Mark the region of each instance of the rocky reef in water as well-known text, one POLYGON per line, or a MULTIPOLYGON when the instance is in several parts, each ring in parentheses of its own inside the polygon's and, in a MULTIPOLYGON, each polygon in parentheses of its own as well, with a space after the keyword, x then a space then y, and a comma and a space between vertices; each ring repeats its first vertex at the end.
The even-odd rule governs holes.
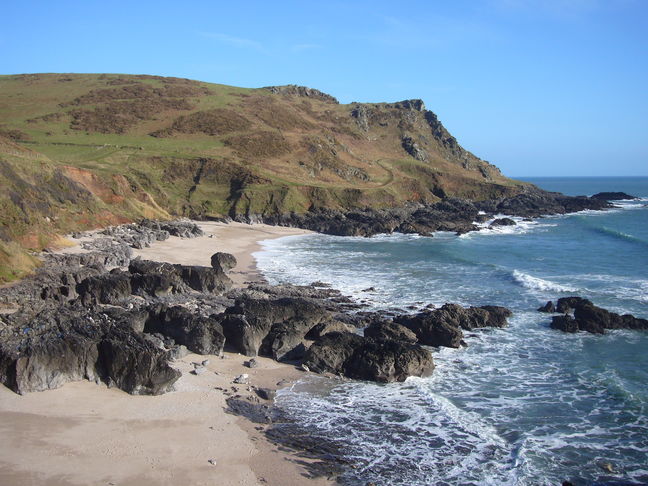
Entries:
POLYGON ((596 334, 604 334, 606 330, 622 329, 639 330, 648 330, 648 320, 636 317, 629 314, 620 315, 594 305, 589 299, 573 296, 558 299, 555 305, 551 300, 537 310, 541 312, 559 314, 552 317, 551 328, 574 334, 579 331, 585 331, 596 334))
POLYGON ((45 254, 45 263, 35 275, 0 291, 0 303, 19 307, 15 313, 0 316, 0 382, 18 393, 56 388, 69 381, 88 380, 105 383, 133 394, 160 394, 171 390, 180 373, 169 363, 189 353, 220 355, 226 350, 252 357, 260 355, 295 364, 306 370, 380 382, 401 381, 412 375, 421 376, 431 373, 434 366, 431 354, 424 346, 462 346, 462 330, 505 325, 510 312, 500 307, 465 308, 451 304, 414 315, 393 315, 377 312, 358 312, 360 306, 336 290, 321 286, 251 285, 245 289, 234 289, 227 273, 237 263, 232 255, 221 253, 213 255, 211 267, 179 265, 131 258, 130 248, 174 232, 187 237, 199 235, 197 229, 186 223, 167 223, 164 229, 149 221, 107 230, 101 238, 86 243, 87 252, 79 254, 45 254))

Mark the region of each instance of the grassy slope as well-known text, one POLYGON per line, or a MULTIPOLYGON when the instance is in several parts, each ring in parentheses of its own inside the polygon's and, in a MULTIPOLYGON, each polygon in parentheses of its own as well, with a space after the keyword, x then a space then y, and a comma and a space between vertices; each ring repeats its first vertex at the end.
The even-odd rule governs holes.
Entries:
POLYGON ((409 201, 433 202, 446 194, 478 199, 516 192, 518 183, 503 177, 498 170, 454 145, 445 129, 430 125, 421 111, 385 104, 363 105, 365 117, 351 115, 358 105, 340 105, 323 96, 306 96, 293 90, 277 93, 264 89, 249 89, 170 78, 116 75, 41 74, 0 76, 0 223, 0 280, 10 280, 29 270, 36 262, 20 249, 40 250, 64 232, 148 217, 164 218, 173 215, 212 217, 240 214, 305 211, 314 206, 343 208, 392 206, 409 201), (424 152, 418 161, 404 150, 402 140, 409 135, 424 152))

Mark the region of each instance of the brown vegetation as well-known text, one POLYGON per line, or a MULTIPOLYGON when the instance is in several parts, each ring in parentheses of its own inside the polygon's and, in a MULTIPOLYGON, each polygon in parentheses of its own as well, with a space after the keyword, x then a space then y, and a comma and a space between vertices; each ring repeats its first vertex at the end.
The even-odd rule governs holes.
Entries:
POLYGON ((170 127, 151 133, 152 136, 159 137, 168 137, 175 133, 192 134, 201 133, 212 136, 216 136, 249 129, 251 124, 246 118, 231 110, 219 108, 211 110, 201 111, 187 115, 178 117, 170 127))
POLYGON ((242 135, 232 136, 225 140, 225 144, 234 150, 242 157, 258 158, 271 157, 277 157, 285 154, 289 152, 291 148, 289 143, 280 133, 267 131, 260 131, 242 135))

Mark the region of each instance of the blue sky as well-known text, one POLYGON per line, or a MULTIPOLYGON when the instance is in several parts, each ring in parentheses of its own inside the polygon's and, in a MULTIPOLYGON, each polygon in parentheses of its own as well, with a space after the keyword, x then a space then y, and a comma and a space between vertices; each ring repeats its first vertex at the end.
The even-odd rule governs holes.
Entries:
POLYGON ((506 175, 648 175, 648 0, 585 0, 323 1, 250 1, 99 2, 87 1, 32 1, 8 2, 3 6, 3 28, 0 32, 0 73, 53 72, 109 72, 169 75, 247 87, 294 83, 317 88, 336 96, 341 101, 391 101, 421 97, 465 148, 501 167, 506 175))

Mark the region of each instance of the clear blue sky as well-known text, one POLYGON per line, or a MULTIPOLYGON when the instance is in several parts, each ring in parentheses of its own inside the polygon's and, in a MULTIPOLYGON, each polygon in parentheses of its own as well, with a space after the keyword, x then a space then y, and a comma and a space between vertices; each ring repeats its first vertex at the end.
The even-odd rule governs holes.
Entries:
POLYGON ((109 72, 169 75, 247 87, 294 83, 317 88, 336 96, 340 101, 391 101, 421 97, 465 148, 501 167, 506 175, 648 175, 648 0, 584 0, 322 1, 131 1, 22 1, 5 2, 0 40, 0 73, 57 72, 109 72))

